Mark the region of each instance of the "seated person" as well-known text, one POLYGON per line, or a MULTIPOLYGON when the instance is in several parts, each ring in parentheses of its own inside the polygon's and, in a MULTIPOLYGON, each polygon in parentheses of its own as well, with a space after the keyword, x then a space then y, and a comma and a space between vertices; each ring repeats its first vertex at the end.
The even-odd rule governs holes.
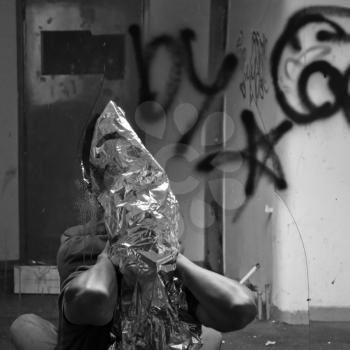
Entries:
MULTIPOLYGON (((67 230, 61 238, 61 245, 58 252, 57 259, 61 283, 61 293, 59 299, 59 319, 58 336, 50 325, 34 316, 24 316, 14 322, 11 329, 16 347, 21 350, 76 350, 107 350, 114 343, 118 343, 121 338, 118 315, 115 311, 120 301, 120 288, 123 276, 108 255, 109 243, 103 220, 104 213, 96 198, 109 180, 107 171, 95 173, 95 169, 89 159, 90 149, 96 120, 89 125, 86 133, 82 158, 85 173, 89 178, 89 185, 94 211, 93 219, 87 224, 73 227, 67 230), (32 331, 30 336, 29 332, 30 326, 32 331)), ((198 266, 179 253, 176 258, 176 273, 182 282, 186 291, 188 310, 180 316, 184 322, 205 326, 202 333, 203 349, 214 350, 220 348, 221 338, 220 332, 228 332, 243 328, 256 317, 256 308, 251 291, 236 281, 198 266)))
MULTIPOLYGON (((61 283, 61 293, 59 299, 59 331, 51 323, 35 315, 22 315, 13 323, 11 330, 14 343, 19 350, 70 350, 107 349, 115 339, 111 332, 113 328, 113 314, 114 306, 117 301, 119 275, 106 253, 108 243, 103 222, 92 223, 81 225, 70 228, 61 236, 61 244, 57 256, 57 260, 61 283)), ((228 332, 241 329, 254 319, 256 315, 256 307, 251 292, 244 286, 233 280, 197 266, 180 253, 177 259, 177 270, 188 290, 189 314, 184 317, 192 323, 197 323, 203 325, 201 338, 203 343, 201 350, 213 350, 220 349, 221 339, 221 332, 228 332)))

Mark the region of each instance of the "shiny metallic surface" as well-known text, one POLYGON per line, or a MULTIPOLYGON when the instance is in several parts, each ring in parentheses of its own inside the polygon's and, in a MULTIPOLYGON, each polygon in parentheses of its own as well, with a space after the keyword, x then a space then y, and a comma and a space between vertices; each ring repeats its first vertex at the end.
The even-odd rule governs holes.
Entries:
POLYGON ((176 258, 179 251, 178 232, 179 212, 178 203, 170 187, 166 173, 144 146, 125 118, 123 110, 111 101, 107 106, 97 121, 91 146, 90 159, 93 169, 93 187, 100 193, 98 199, 105 211, 105 223, 111 241, 110 258, 123 275, 121 290, 121 300, 117 313, 121 315, 120 324, 122 334, 120 343, 114 346, 114 349, 130 350, 135 349, 159 350, 172 349, 198 349, 201 345, 199 334, 194 331, 196 327, 181 320, 179 315, 180 310, 189 311, 181 281, 176 276, 176 258))

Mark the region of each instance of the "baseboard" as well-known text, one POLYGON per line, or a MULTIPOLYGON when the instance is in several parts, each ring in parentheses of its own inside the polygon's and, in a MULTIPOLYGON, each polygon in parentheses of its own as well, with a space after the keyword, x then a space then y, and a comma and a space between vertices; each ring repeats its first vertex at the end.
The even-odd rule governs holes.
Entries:
POLYGON ((307 324, 311 321, 320 322, 350 322, 350 307, 319 307, 311 306, 309 311, 299 311, 293 312, 281 310, 277 307, 273 306, 271 311, 272 319, 277 321, 284 322, 290 324, 307 324))
POLYGON ((276 306, 272 306, 271 311, 271 318, 276 321, 283 322, 289 324, 309 324, 309 318, 308 311, 304 311, 304 310, 292 312, 290 311, 281 310, 277 307, 276 306))
POLYGON ((310 307, 310 319, 311 321, 330 322, 350 322, 350 307, 310 307))

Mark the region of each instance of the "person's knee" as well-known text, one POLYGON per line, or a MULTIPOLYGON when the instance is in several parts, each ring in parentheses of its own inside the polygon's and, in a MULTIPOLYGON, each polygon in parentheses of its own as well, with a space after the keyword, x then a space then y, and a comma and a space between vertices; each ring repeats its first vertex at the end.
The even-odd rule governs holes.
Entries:
POLYGON ((20 315, 17 319, 16 318, 13 322, 10 327, 10 331, 12 336, 16 336, 23 331, 23 329, 27 327, 27 325, 33 323, 33 320, 35 320, 39 317, 37 315, 33 314, 22 314, 24 315, 20 315))
POLYGON ((13 321, 10 327, 10 332, 12 343, 15 345, 16 349, 20 350, 25 349, 24 345, 27 339, 27 333, 28 325, 32 324, 34 320, 35 323, 35 321, 37 316, 34 314, 23 314, 13 321))
POLYGON ((16 348, 21 350, 34 349, 38 350, 45 349, 54 349, 55 345, 57 341, 57 331, 55 326, 48 321, 35 314, 23 314, 13 321, 12 325, 10 327, 10 332, 12 340, 16 348))

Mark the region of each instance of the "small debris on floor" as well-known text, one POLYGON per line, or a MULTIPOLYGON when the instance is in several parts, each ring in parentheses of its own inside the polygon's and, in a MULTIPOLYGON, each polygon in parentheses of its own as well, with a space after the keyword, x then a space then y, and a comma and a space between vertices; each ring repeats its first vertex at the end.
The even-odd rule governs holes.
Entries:
MULTIPOLYGON (((307 350, 307 349, 320 350, 332 349, 336 350, 345 349, 350 350, 350 322, 310 322, 310 324, 296 325, 292 325, 277 321, 273 324, 271 320, 267 322, 254 321, 242 330, 237 332, 224 333, 223 337, 226 341, 226 344, 222 344, 222 350, 243 349, 241 350, 256 349, 307 350), (276 341, 276 344, 264 345, 268 341, 276 341)), ((1 297, 0 295, 0 311, 1 309, 1 297)), ((2 349, 0 341, 0 349, 2 349)))
POLYGON ((265 344, 265 346, 276 345, 276 341, 272 341, 268 340, 265 344))

